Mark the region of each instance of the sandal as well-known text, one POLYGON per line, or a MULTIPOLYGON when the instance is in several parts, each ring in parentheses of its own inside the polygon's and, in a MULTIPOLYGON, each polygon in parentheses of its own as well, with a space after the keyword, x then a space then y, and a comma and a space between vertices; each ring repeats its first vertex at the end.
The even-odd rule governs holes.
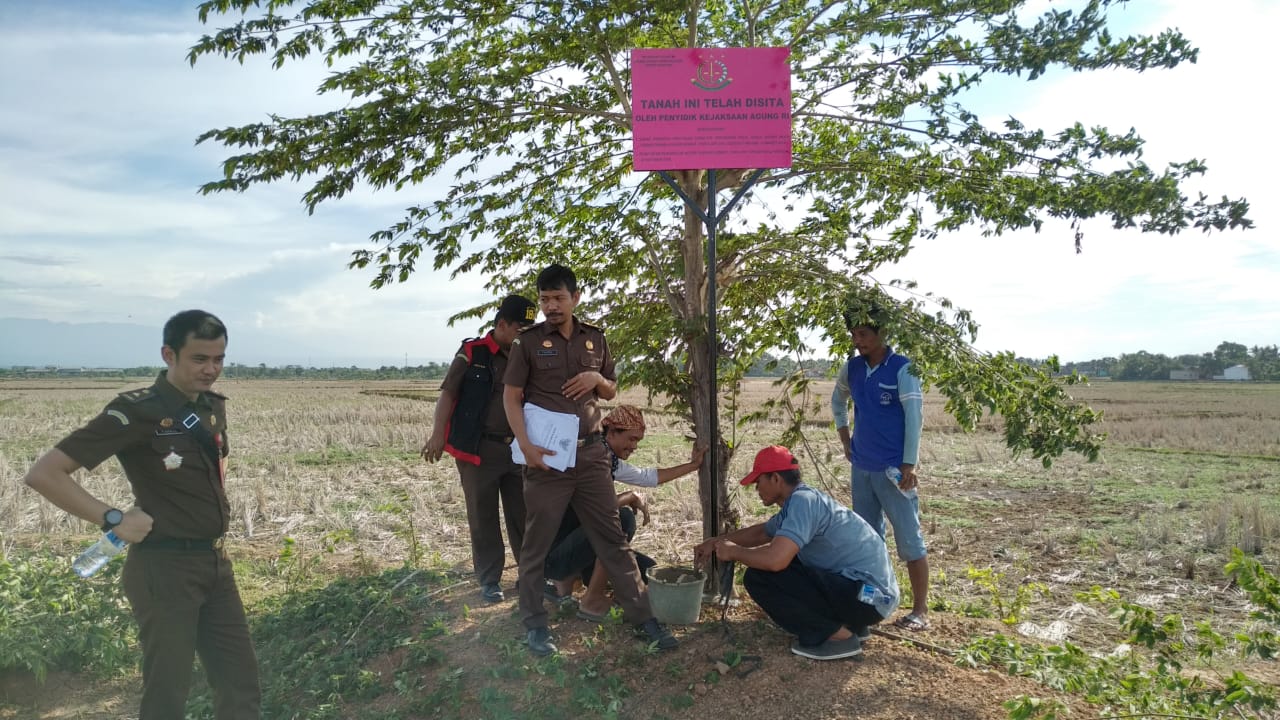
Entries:
POLYGON ((609 614, 608 612, 602 614, 592 613, 580 608, 576 614, 578 618, 589 622, 598 623, 603 623, 607 618, 609 614))
POLYGON ((545 582, 543 594, 544 599, 554 604, 559 607, 569 604, 575 601, 573 594, 559 595, 554 584, 550 582, 545 582))
POLYGON ((918 615, 913 612, 898 618, 891 624, 896 628, 918 632, 926 631, 930 629, 930 624, 926 617, 922 615, 918 615))

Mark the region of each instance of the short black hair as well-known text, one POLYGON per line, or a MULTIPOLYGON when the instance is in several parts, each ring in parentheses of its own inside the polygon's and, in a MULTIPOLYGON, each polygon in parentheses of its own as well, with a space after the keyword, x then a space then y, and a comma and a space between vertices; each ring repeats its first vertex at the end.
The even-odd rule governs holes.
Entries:
POLYGON ((553 264, 540 271, 537 280, 537 288, 539 292, 560 289, 565 289, 571 294, 578 292, 576 276, 572 270, 560 264, 553 264))
POLYGON ((214 340, 228 337, 227 329, 221 320, 209 312, 193 309, 180 312, 171 317, 163 327, 163 344, 178 354, 190 337, 203 340, 214 340))
POLYGON ((796 468, 794 469, 789 469, 776 472, 788 486, 796 487, 800 483, 801 477, 800 469, 796 468))
POLYGON ((845 309, 842 314, 847 329, 851 334, 856 327, 866 327, 870 329, 878 335, 880 334, 881 326, 881 313, 879 307, 875 305, 872 305, 866 309, 865 314, 856 312, 851 308, 845 309))
POLYGON ((509 323, 515 323, 521 325, 531 325, 536 315, 537 305, 523 296, 513 294, 505 297, 501 302, 495 314, 494 323, 504 320, 509 323))

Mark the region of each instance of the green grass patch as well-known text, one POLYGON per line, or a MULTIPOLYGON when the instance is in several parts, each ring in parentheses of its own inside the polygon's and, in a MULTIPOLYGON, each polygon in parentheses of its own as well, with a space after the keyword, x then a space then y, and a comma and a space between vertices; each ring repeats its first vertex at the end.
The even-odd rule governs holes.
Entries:
POLYGON ((123 562, 117 559, 89 579, 82 579, 71 570, 69 558, 34 554, 15 550, 0 560, 0 652, 0 674, 15 670, 30 672, 41 682, 49 671, 81 672, 102 677, 136 670, 139 658, 136 642, 136 627, 121 588, 119 577, 123 562))
POLYGON ((417 454, 400 448, 388 447, 352 449, 334 446, 329 446, 323 450, 299 453, 292 457, 292 461, 304 466, 323 467, 369 464, 390 461, 411 461, 417 459, 417 454))
MULTIPOLYGON (((250 614, 250 628, 258 658, 263 691, 263 718, 306 717, 311 719, 353 717, 352 708, 396 690, 395 676, 385 677, 367 667, 368 662, 404 647, 406 661, 431 665, 441 660, 429 648, 441 634, 435 621, 423 622, 423 617, 431 617, 434 604, 429 593, 450 582, 444 575, 429 571, 413 571, 402 568, 371 575, 340 579, 312 589, 265 598, 250 614), (309 708, 305 716, 297 715, 297 708, 309 708)), ((192 696, 187 709, 195 717, 212 717, 212 693, 202 685, 192 696)))

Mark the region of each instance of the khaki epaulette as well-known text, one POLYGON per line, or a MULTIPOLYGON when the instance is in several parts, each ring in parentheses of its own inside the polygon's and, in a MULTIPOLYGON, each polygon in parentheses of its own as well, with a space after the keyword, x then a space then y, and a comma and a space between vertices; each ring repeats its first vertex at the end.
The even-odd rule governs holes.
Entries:
POLYGON ((603 333, 603 329, 598 326, 579 320, 579 323, 581 327, 603 333))
POLYGON ((156 396, 154 387, 146 387, 119 393, 118 398, 127 402, 136 403, 149 399, 156 396))

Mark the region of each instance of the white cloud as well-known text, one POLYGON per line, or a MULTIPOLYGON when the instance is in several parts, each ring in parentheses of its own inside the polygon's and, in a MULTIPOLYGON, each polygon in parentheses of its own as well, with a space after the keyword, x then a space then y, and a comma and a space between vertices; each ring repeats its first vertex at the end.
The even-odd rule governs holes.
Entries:
MULTIPOLYGON (((368 288, 371 272, 345 269, 351 250, 366 247, 368 233, 398 220, 401 208, 441 191, 443 183, 400 194, 362 188, 308 216, 300 206, 301 185, 282 183, 232 195, 198 196, 197 185, 219 175, 221 158, 235 151, 193 141, 204 130, 333 108, 342 100, 316 96, 314 89, 328 70, 319 64, 290 64, 281 70, 209 57, 189 68, 184 55, 205 29, 189 7, 138 14, 89 3, 42 4, 21 12, 0 8, 0 314, 53 320, 138 322, 157 325, 178 306, 209 306, 233 325, 273 334, 285 344, 306 338, 333 348, 334 357, 382 357, 387 364, 449 358, 457 342, 481 323, 446 329, 448 316, 489 299, 478 276, 450 282, 445 274, 422 270, 410 283, 374 292, 368 288)), ((1154 165, 1194 157, 1207 159, 1211 173, 1191 189, 1251 198, 1259 231, 1168 238, 1113 231, 1103 221, 1086 223, 1085 254, 1075 255, 1070 228, 1050 223, 1043 233, 984 239, 968 231, 923 244, 901 266, 882 269, 881 278, 906 277, 973 310, 982 327, 980 347, 1079 359, 1142 349, 1166 353, 1203 352, 1225 339, 1261 345, 1280 341, 1280 254, 1276 249, 1270 173, 1280 162, 1280 149, 1266 135, 1267 94, 1255 78, 1268 76, 1267 31, 1280 21, 1280 5, 1260 0, 1239 0, 1226 6, 1191 1, 1150 3, 1117 16, 1145 32, 1180 26, 1202 50, 1199 63, 1169 71, 1056 74, 1032 84, 1008 83, 1003 97, 982 96, 996 119, 1011 115, 1053 131, 1077 120, 1123 131, 1134 125, 1148 141, 1146 159, 1154 165)))
POLYGON ((1276 243, 1277 214, 1270 200, 1273 168, 1280 164, 1280 149, 1255 122, 1269 115, 1269 98, 1257 85, 1271 63, 1267 31, 1280 21, 1280 4, 1243 1, 1226 6, 1189 1, 1145 4, 1141 33, 1179 27, 1201 51, 1198 63, 1140 74, 1122 71, 1060 74, 1026 86, 1008 83, 1008 96, 989 120, 998 121, 1011 114, 1030 126, 1053 131, 1077 121, 1122 132, 1134 127, 1147 142, 1144 159, 1154 167, 1191 158, 1206 159, 1210 172, 1187 185, 1189 195, 1249 197, 1256 231, 1203 234, 1193 230, 1173 237, 1112 230, 1103 219, 1085 223, 1084 254, 1074 254, 1072 230, 1063 223, 1049 223, 1041 234, 1025 232, 992 239, 961 233, 922 244, 902 265, 883 274, 910 278, 972 310, 982 326, 979 347, 1014 350, 1029 357, 1057 353, 1070 360, 1144 350, 1174 354, 1209 351, 1225 338, 1256 345, 1280 342, 1271 308, 1280 307, 1280 250, 1276 243))

